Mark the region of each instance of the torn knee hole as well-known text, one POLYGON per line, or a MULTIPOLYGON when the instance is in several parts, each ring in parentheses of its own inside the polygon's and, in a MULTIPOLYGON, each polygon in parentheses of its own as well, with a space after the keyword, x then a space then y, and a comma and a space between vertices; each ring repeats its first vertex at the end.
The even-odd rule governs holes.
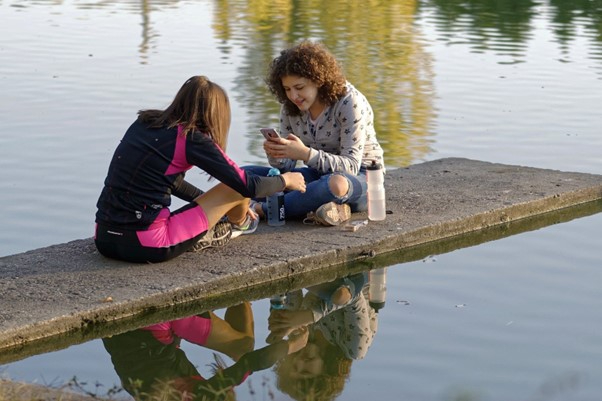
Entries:
POLYGON ((333 174, 329 179, 329 187, 333 194, 338 197, 343 197, 348 193, 349 189, 349 184, 347 178, 342 175, 337 174, 333 174))

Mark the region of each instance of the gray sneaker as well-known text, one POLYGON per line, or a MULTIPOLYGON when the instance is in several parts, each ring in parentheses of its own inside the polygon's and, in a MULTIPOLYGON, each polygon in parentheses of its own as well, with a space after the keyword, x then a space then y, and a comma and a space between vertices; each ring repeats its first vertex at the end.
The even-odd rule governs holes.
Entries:
POLYGON ((255 220, 248 215, 247 214, 245 221, 239 225, 236 224, 232 224, 232 233, 231 238, 235 238, 241 235, 246 235, 254 233, 257 229, 259 222, 259 215, 255 220))
POLYGON ((232 234, 232 227, 230 223, 226 221, 221 221, 207 231, 197 242, 191 249, 191 251, 200 251, 212 247, 219 247, 223 246, 230 241, 232 234))
POLYGON ((334 202, 329 202, 321 206, 314 212, 310 212, 303 221, 306 224, 316 224, 328 226, 337 226, 351 218, 351 211, 348 204, 338 204, 334 202))

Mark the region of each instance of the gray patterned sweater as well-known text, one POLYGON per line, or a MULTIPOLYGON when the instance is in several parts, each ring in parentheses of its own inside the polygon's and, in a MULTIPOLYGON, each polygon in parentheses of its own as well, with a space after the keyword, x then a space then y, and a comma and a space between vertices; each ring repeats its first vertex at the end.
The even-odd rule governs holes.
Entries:
MULTIPOLYGON (((378 142, 374 126, 374 121, 373 111, 367 99, 351 84, 347 82, 347 94, 332 106, 327 107, 315 122, 311 121, 308 111, 299 116, 289 116, 282 108, 280 114, 280 133, 285 138, 290 132, 299 137, 304 144, 311 148, 310 157, 306 165, 324 174, 336 172, 345 172, 356 175, 362 167, 368 166, 374 160, 383 165, 383 150, 378 142)), ((284 172, 289 171, 296 167, 298 160, 269 158, 270 164, 284 172)))

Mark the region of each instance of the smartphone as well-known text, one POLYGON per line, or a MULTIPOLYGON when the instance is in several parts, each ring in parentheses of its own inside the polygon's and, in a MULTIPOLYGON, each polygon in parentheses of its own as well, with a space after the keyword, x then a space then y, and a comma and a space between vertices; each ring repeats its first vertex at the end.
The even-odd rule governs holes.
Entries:
POLYGON ((277 131, 273 128, 260 128, 260 131, 267 140, 280 138, 280 136, 277 131))

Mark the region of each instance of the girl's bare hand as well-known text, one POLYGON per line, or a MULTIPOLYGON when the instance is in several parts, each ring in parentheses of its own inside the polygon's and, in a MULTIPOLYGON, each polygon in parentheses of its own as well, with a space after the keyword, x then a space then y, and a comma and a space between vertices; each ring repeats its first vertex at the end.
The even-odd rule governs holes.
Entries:
POLYGON ((306 346, 309 338, 309 330, 306 325, 293 331, 288 335, 289 351, 288 353, 291 354, 297 352, 302 349, 306 346))
POLYGON ((247 211, 247 215, 249 216, 254 220, 259 218, 259 217, 256 211, 251 207, 249 207, 247 211))
POLYGON ((272 310, 268 319, 268 329, 273 332, 284 330, 289 330, 286 334, 294 329, 313 323, 313 315, 311 311, 307 310, 300 310, 296 311, 288 310, 272 310))
POLYGON ((306 184, 304 178, 302 174, 297 172, 287 172, 282 174, 282 176, 285 182, 285 189, 292 190, 297 190, 301 192, 306 192, 306 184))
POLYGON ((306 162, 309 154, 309 148, 303 144, 303 143, 298 137, 291 133, 290 132, 286 138, 279 138, 264 141, 264 149, 267 155, 273 158, 282 159, 286 159, 301 160, 306 162))
POLYGON ((263 144, 263 147, 265 152, 268 157, 277 158, 276 154, 281 151, 281 145, 280 141, 284 139, 280 138, 277 138, 275 139, 265 140, 263 144))

